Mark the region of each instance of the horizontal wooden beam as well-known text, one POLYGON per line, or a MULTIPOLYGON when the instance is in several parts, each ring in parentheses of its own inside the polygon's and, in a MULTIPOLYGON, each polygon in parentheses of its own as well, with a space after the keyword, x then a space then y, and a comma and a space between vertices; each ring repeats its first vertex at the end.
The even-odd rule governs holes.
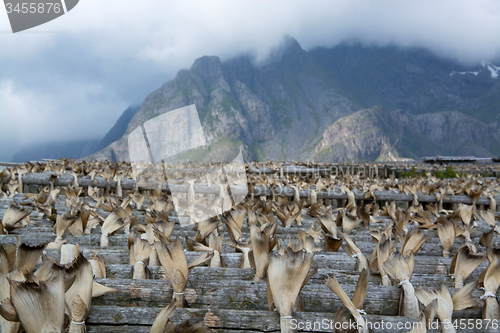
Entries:
MULTIPOLYGON (((193 268, 190 272, 190 280, 202 283, 206 279, 221 281, 226 280, 241 280, 252 281, 255 275, 255 269, 243 269, 234 267, 230 267, 224 262, 227 266, 223 268, 201 267, 193 268)), ((340 284, 345 285, 356 285, 360 274, 354 270, 343 270, 336 268, 325 268, 319 265, 319 270, 310 280, 310 284, 321 284, 329 276, 335 274, 340 284)), ((436 272, 429 274, 419 274, 413 273, 411 281, 414 286, 422 286, 430 288, 443 284, 452 285, 453 280, 451 275, 436 272)), ((111 265, 106 265, 107 277, 113 279, 127 279, 131 278, 131 270, 132 266, 127 264, 111 265)), ((161 266, 148 266, 154 280, 166 280, 165 272, 161 266)), ((373 274, 369 276, 369 283, 373 286, 382 285, 382 280, 380 275, 373 274)), ((473 272, 468 281, 474 281, 486 267, 481 267, 473 272)), ((449 267, 444 267, 447 273, 449 267)), ((421 265, 418 259, 416 264, 421 265)))
MULTIPOLYGON (((86 324, 87 332, 90 333, 116 333, 114 332, 123 333, 149 333, 151 329, 151 325, 90 325, 86 324)), ((227 329, 221 328, 223 329, 212 329, 211 331, 215 333, 262 333, 263 331, 248 329, 243 330, 227 329)), ((433 331, 427 331, 430 332, 435 332, 433 331)), ((278 330, 274 332, 279 332, 278 330)))
MULTIPOLYGON (((268 332, 280 332, 280 321, 279 314, 275 311, 242 311, 238 309, 218 309, 214 308, 194 309, 177 309, 172 321, 179 323, 185 320, 189 320, 194 323, 203 321, 211 328, 231 332, 245 331, 268 332)), ((162 307, 152 308, 136 307, 124 308, 109 306, 92 307, 86 322, 89 328, 95 325, 111 325, 119 327, 123 325, 138 326, 151 325, 162 307)), ((407 333, 410 326, 404 327, 404 323, 410 323, 418 322, 417 318, 394 316, 373 315, 369 314, 362 317, 369 323, 370 333, 385 333, 390 332, 407 333), (402 328, 398 328, 398 323, 403 323, 402 328), (389 330, 387 324, 391 323, 389 330)), ((322 323, 325 319, 328 323, 333 320, 335 309, 330 312, 296 312, 292 315, 300 324, 315 323, 322 323)), ((303 329, 304 332, 332 332, 331 327, 327 326, 322 327, 317 324, 315 329, 303 329)), ((474 328, 466 332, 485 332, 484 328, 474 328)), ((428 333, 441 332, 441 326, 438 330, 430 329, 428 333)))
MULTIPOLYGON (((344 252, 325 252, 314 255, 313 264, 322 269, 329 270, 333 270, 350 271, 355 272, 357 268, 357 259, 350 257, 344 252)), ((429 274, 445 275, 448 273, 452 258, 446 258, 434 256, 429 256, 418 254, 416 260, 418 264, 414 269, 414 275, 421 275, 429 274)), ((81 251, 88 259, 93 254, 99 255, 103 260, 106 265, 125 265, 129 263, 129 250, 125 247, 118 247, 104 248, 96 247, 94 248, 82 247, 81 251)), ((227 253, 223 252, 221 255, 224 263, 227 268, 239 268, 242 260, 242 253, 227 253)), ((200 254, 200 252, 185 251, 185 255, 188 263, 194 261, 200 254)), ((60 258, 60 249, 47 249, 47 254, 58 259, 60 258)), ((477 270, 481 272, 487 265, 487 261, 479 266, 477 270)), ((371 253, 366 256, 371 256, 371 253)))
MULTIPOLYGON (((68 244, 79 244, 82 246, 100 247, 100 234, 90 234, 92 235, 76 236, 67 235, 63 238, 66 239, 68 244)), ((352 233, 351 237, 362 252, 367 255, 371 254, 375 246, 367 232, 352 233)), ((435 237, 430 237, 422 246, 417 253, 417 255, 426 255, 440 257, 442 255, 439 238, 435 237)), ((54 241, 56 236, 50 233, 48 234, 22 234, 21 241, 31 245, 36 245, 54 241)), ((127 247, 128 241, 128 235, 122 234, 112 236, 108 236, 112 247, 127 247)), ((0 244, 15 243, 16 241, 15 235, 0 235, 0 244)), ((231 253, 235 251, 229 244, 229 239, 226 234, 226 241, 223 242, 222 249, 222 253, 231 253)), ((457 239, 454 244, 452 251, 453 254, 464 243, 464 239, 457 239)), ((278 238, 286 245, 293 235, 278 235, 278 238)), ((473 242, 477 245, 478 241, 476 237, 472 236, 473 242)), ((178 235, 184 243, 184 238, 179 232, 178 235)), ((247 234, 245 238, 249 238, 247 234)))
MULTIPOLYGON (((179 184, 150 182, 146 185, 138 188, 141 190, 149 190, 161 188, 163 191, 179 193, 187 193, 189 186, 185 184, 179 184)), ((406 194, 394 191, 373 191, 377 200, 386 201, 404 201, 408 202, 413 201, 414 196, 411 194, 406 194)), ((52 173, 48 172, 42 173, 32 173, 24 174, 22 178, 25 185, 37 185, 46 186, 51 184, 50 179, 52 173)), ((100 188, 116 188, 118 182, 113 180, 107 181, 99 176, 92 179, 87 177, 83 177, 78 180, 79 185, 83 187, 93 186, 100 188)), ((317 197, 321 199, 347 199, 347 194, 339 190, 317 191, 317 197)), ((219 185, 213 185, 209 186, 205 185, 195 184, 194 189, 195 193, 212 194, 218 194, 220 190, 219 185)), ((461 195, 450 196, 448 195, 443 198, 443 203, 459 203, 472 204, 472 197, 461 195)), ((58 176, 54 183, 55 186, 67 186, 73 184, 74 177, 69 174, 63 174, 58 176)), ((275 194, 290 197, 294 196, 295 190, 287 186, 273 188, 275 194)), ((247 186, 242 186, 230 185, 231 193, 235 195, 245 195, 251 192, 247 186)), ((256 186, 253 190, 255 196, 272 196, 272 190, 268 187, 256 186)), ((121 185, 123 190, 132 190, 136 189, 136 182, 132 179, 125 178, 121 180, 121 185)), ((427 203, 437 202, 435 195, 429 195, 418 193, 418 198, 420 202, 427 203)), ((370 193, 353 190, 357 200, 370 199, 370 193)), ((489 205, 489 198, 481 195, 476 202, 478 204, 489 205)), ((299 190, 300 197, 305 198, 310 198, 310 189, 299 190)), ((500 205, 500 195, 496 195, 495 198, 500 205)))
MULTIPOLYGON (((267 295, 267 281, 229 280, 206 280, 202 282, 189 279, 185 292, 186 299, 192 308, 223 308, 253 310, 268 310, 267 295)), ((172 289, 169 282, 165 280, 99 279, 95 281, 118 290, 114 293, 107 294, 93 300, 93 305, 115 305, 119 303, 132 307, 160 307, 169 303, 172 298, 172 289)), ((363 309, 369 314, 398 316, 399 302, 401 288, 393 286, 373 286, 369 285, 367 291, 363 309)), ((310 312, 318 311, 323 312, 334 311, 338 306, 342 306, 340 299, 324 284, 308 283, 301 291, 304 303, 305 311, 310 312)), ((481 309, 476 308, 456 312, 455 316, 461 318, 481 318, 481 309)), ((356 285, 348 284, 341 285, 348 296, 352 298, 356 285)), ((473 294, 478 301, 483 292, 477 289, 473 294)))

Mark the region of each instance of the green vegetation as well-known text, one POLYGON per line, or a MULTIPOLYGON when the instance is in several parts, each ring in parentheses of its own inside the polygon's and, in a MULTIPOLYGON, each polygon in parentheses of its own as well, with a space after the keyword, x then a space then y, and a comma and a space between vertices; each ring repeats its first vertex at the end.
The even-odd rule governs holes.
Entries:
POLYGON ((285 138, 283 137, 281 144, 281 154, 278 161, 280 161, 281 162, 286 160, 285 151, 285 138))
POLYGON ((201 123, 209 127, 207 128, 213 129, 214 125, 214 122, 219 121, 217 117, 212 113, 212 109, 208 107, 204 108, 200 108, 199 113, 199 115, 201 123))
MULTIPOLYGON (((433 172, 432 172, 436 177, 440 179, 449 178, 457 178, 459 177, 458 173, 454 170, 452 166, 448 166, 444 171, 442 170, 437 170, 433 172)), ((410 171, 406 172, 402 172, 402 177, 405 178, 415 178, 421 175, 421 172, 418 172, 414 166, 410 171)))
POLYGON ((222 100, 219 104, 221 108, 221 111, 227 114, 232 115, 231 109, 238 109, 238 102, 232 97, 228 94, 225 94, 224 98, 222 100))
POLYGON ((441 179, 446 178, 458 178, 458 174, 457 173, 453 168, 452 166, 448 166, 445 171, 437 170, 433 173, 436 177, 441 179))
POLYGON ((250 152, 251 151, 257 159, 259 161, 265 161, 266 157, 266 155, 264 149, 258 142, 249 145, 250 152))
POLYGON ((191 149, 170 157, 167 160, 168 163, 184 162, 189 160, 194 162, 221 161, 231 161, 238 155, 241 142, 230 138, 223 138, 209 145, 191 149))
POLYGON ((332 148, 330 147, 325 147, 321 149, 315 154, 315 158, 321 158, 327 156, 330 152, 331 154, 332 148))
POLYGON ((413 167, 412 168, 410 171, 406 172, 402 172, 402 177, 405 178, 416 178, 419 174, 416 169, 417 168, 413 167))
POLYGON ((496 142, 491 142, 490 152, 494 155, 496 156, 500 156, 500 147, 496 144, 494 143, 496 142))

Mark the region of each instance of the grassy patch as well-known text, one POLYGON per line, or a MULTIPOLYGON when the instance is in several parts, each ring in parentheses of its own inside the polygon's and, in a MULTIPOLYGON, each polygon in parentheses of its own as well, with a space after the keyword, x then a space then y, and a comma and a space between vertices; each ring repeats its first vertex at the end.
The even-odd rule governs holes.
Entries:
POLYGON ((490 152, 494 155, 498 157, 500 157, 500 147, 496 144, 492 142, 490 149, 490 152))
POLYGON ((405 178, 416 178, 419 174, 416 169, 417 168, 413 167, 412 168, 410 171, 406 172, 402 172, 402 177, 405 178))
POLYGON ((438 170, 434 172, 434 175, 438 178, 442 179, 447 178, 458 178, 458 175, 456 171, 454 170, 452 166, 448 166, 444 171, 438 170))
POLYGON ((264 149, 260 144, 256 142, 249 146, 250 151, 254 154, 258 161, 265 161, 266 157, 266 155, 264 149))
POLYGON ((281 162, 285 160, 286 159, 285 152, 285 138, 283 138, 281 144, 281 154, 279 158, 280 163, 281 162))
POLYGON ((230 138, 224 138, 206 146, 199 147, 182 152, 167 159, 168 163, 183 162, 187 161, 198 162, 217 161, 215 162, 226 161, 231 161, 238 155, 241 142, 230 138))

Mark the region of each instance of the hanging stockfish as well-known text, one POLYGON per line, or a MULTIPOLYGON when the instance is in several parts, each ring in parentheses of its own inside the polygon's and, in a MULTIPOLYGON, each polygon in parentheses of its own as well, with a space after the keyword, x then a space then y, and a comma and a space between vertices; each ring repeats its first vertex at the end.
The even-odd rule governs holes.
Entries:
POLYGON ((242 241, 242 231, 241 231, 246 213, 246 210, 242 209, 237 211, 233 210, 228 211, 226 214, 221 215, 221 219, 226 225, 230 238, 238 242, 242 241))
POLYGON ((24 208, 20 208, 15 199, 5 212, 2 221, 3 227, 7 233, 16 229, 26 227, 29 222, 29 218, 30 210, 24 208))
POLYGON ((421 306, 422 309, 420 313, 418 322, 414 323, 413 329, 407 333, 426 333, 429 328, 434 320, 437 309, 438 300, 434 299, 428 306, 421 306))
POLYGON ((488 257, 490 260, 489 266, 486 270, 483 281, 484 291, 484 295, 480 297, 485 303, 483 310, 483 319, 496 320, 500 320, 500 306, 496 298, 496 294, 499 286, 500 286, 500 260, 498 256, 493 253, 492 254, 493 250, 488 249, 489 253, 488 257))
POLYGON ((36 246, 32 246, 22 243, 21 242, 19 237, 15 237, 17 238, 17 250, 16 267, 20 270, 24 272, 32 272, 34 269, 39 259, 47 245, 48 244, 43 244, 36 246))
POLYGON ((101 228, 101 237, 100 246, 105 247, 110 246, 109 235, 111 235, 121 228, 128 224, 132 224, 136 222, 137 217, 131 215, 131 211, 130 206, 127 206, 127 210, 120 206, 116 206, 113 210, 104 221, 101 228))
POLYGON ((443 249, 443 257, 450 257, 452 248, 454 244, 455 238, 455 229, 453 221, 445 217, 441 217, 443 218, 438 219, 437 224, 438 237, 439 237, 441 245, 443 249))
POLYGON ((272 300, 273 306, 277 309, 280 314, 280 324, 281 332, 295 332, 291 325, 293 308, 299 293, 311 267, 314 254, 306 253, 302 251, 294 252, 290 249, 285 249, 283 256, 276 252, 272 252, 269 257, 268 280, 268 286, 272 300))
POLYGON ((195 251, 207 252, 212 253, 212 257, 210 263, 210 267, 225 267, 221 257, 222 245, 224 234, 217 236, 213 234, 213 233, 209 235, 208 246, 206 246, 200 243, 195 243, 193 247, 195 251))
POLYGON ((316 245, 314 241, 310 238, 308 238, 306 232, 302 230, 298 230, 298 239, 303 250, 307 252, 308 253, 316 253, 322 251, 322 247, 316 245))
POLYGON ((60 265, 65 265, 70 263, 74 261, 79 255, 80 251, 79 245, 77 243, 76 245, 70 244, 64 244, 61 247, 60 265))
POLYGON ((382 216, 388 216, 395 222, 397 222, 396 213, 396 205, 395 201, 391 201, 390 203, 386 203, 386 204, 383 208, 382 206, 382 210, 380 214, 382 216))
POLYGON ((88 260, 92 267, 93 274, 96 279, 105 279, 106 277, 106 270, 104 262, 100 256, 95 253, 91 255, 89 260, 88 260))
POLYGON ((69 227, 68 229, 74 237, 75 236, 83 236, 85 231, 87 228, 87 226, 91 213, 90 211, 86 209, 86 207, 82 205, 78 210, 76 219, 69 227))
POLYGON ((479 239, 479 244, 482 246, 487 248, 491 246, 495 233, 495 228, 493 228, 489 230, 491 231, 486 231, 480 234, 479 239))
POLYGON ((67 275, 75 275, 75 279, 72 285, 66 292, 65 297, 67 306, 70 312, 70 322, 69 333, 85 333, 86 331, 85 321, 91 306, 93 283, 93 274, 91 265, 81 253, 67 269, 67 275))
POLYGON ((417 222, 418 222, 420 228, 427 229, 434 229, 436 226, 433 222, 431 218, 431 212, 423 209, 422 205, 419 205, 416 212, 412 215, 411 219, 417 222))
MULTIPOLYGON (((3 310, 12 314, 12 318, 8 318, 16 320, 14 321, 7 320, 3 316, 3 312, 0 310, 0 314, 2 314, 0 317, 0 328, 2 333, 18 333, 21 327, 17 314, 14 307, 10 301, 10 293, 11 287, 9 282, 9 278, 13 279, 12 278, 12 274, 8 274, 0 273, 0 298, 5 301, 0 305, 0 309, 3 306, 7 309, 3 310)), ((24 281, 24 276, 19 272, 23 278, 24 281)))
POLYGON ((346 234, 350 234, 363 220, 357 218, 356 208, 354 205, 354 207, 350 204, 348 204, 342 213, 342 231, 346 234))
POLYGON ((419 229, 418 227, 414 227, 409 230, 406 234, 404 243, 401 250, 402 255, 406 257, 411 253, 409 252, 417 253, 426 240, 430 238, 430 236, 424 234, 423 230, 419 229))
POLYGON ((155 320, 149 333, 208 333, 213 332, 202 322, 192 324, 187 320, 177 325, 171 321, 172 316, 175 314, 176 304, 175 302, 171 302, 168 306, 161 310, 155 319, 155 320))
POLYGON ((327 252, 337 252, 342 245, 343 239, 338 236, 339 231, 338 231, 336 223, 332 212, 327 212, 326 214, 318 216, 319 221, 324 234, 323 233, 324 238, 325 246, 327 252))
POLYGON ((310 192, 310 201, 311 207, 316 204, 318 203, 317 200, 317 192, 313 189, 311 189, 310 192))
MULTIPOLYGON (((293 311, 302 312, 306 311, 305 310, 302 294, 302 290, 311 278, 316 274, 319 269, 319 268, 316 264, 308 273, 306 277, 303 282, 298 295, 296 301, 294 305, 293 311)), ((270 295, 270 290, 269 288, 268 291, 268 299, 273 303, 270 307, 274 308, 274 304, 272 299, 272 295, 270 295)), ((269 282, 267 282, 268 286, 268 289, 269 287, 269 282)))
POLYGON ((306 233, 313 238, 314 242, 316 243, 320 243, 322 238, 322 230, 321 225, 318 221, 314 221, 312 225, 307 229, 306 233))
POLYGON ((358 332, 363 333, 369 333, 365 320, 361 315, 366 313, 362 309, 362 307, 366 293, 368 278, 367 280, 368 273, 365 269, 361 274, 356 287, 357 291, 359 286, 359 292, 354 295, 352 302, 340 285, 335 275, 328 277, 325 283, 329 289, 333 291, 337 295, 344 305, 349 311, 356 320, 357 324, 358 332), (353 304, 355 300, 357 304, 353 304), (361 279, 362 283, 359 283, 361 279))
POLYGON ((53 231, 57 238, 46 247, 52 249, 61 248, 62 244, 66 242, 63 238, 68 229, 73 222, 77 219, 76 215, 71 214, 70 210, 63 215, 61 214, 57 214, 56 222, 54 226, 53 231))
POLYGON ((132 279, 145 279, 151 275, 147 267, 148 261, 153 245, 147 241, 142 239, 140 235, 136 234, 133 241, 133 249, 134 261, 135 263, 131 271, 132 279))
POLYGON ((408 185, 407 187, 410 192, 413 196, 412 206, 416 207, 419 206, 418 192, 418 188, 416 184, 411 184, 413 185, 408 185))
POLYGON ((453 311, 459 311, 471 307, 476 306, 477 304, 472 295, 472 291, 476 288, 476 283, 473 282, 459 289, 451 298, 448 288, 443 284, 440 289, 431 290, 427 290, 421 287, 417 287, 415 294, 417 298, 424 306, 428 306, 433 301, 437 298, 437 306, 436 315, 441 322, 442 332, 445 333, 455 333, 456 331, 452 323, 452 319, 453 311))
POLYGON ((9 243, 7 244, 0 244, 0 273, 4 274, 8 274, 10 272, 14 270, 15 266, 16 254, 17 246, 13 243, 9 243))
POLYGON ((397 253, 390 256, 384 264, 384 268, 388 275, 403 289, 403 293, 401 294, 399 314, 401 316, 418 317, 420 313, 417 299, 415 295, 415 291, 413 286, 410 281, 415 264, 415 257, 412 251, 406 258, 401 253, 397 253))
POLYGON ((480 211, 480 214, 481 216, 488 225, 494 228, 496 225, 495 213, 489 210, 487 211, 480 211))
POLYGON ((454 282, 455 288, 461 288, 464 284, 464 282, 471 273, 483 262, 487 260, 487 256, 483 253, 474 253, 467 245, 463 245, 457 252, 454 256, 451 262, 450 267, 450 272, 454 277, 454 282))
POLYGON ((368 228, 369 226, 370 221, 374 220, 373 219, 370 214, 370 212, 369 208, 365 205, 360 205, 362 206, 358 206, 356 212, 357 212, 357 216, 362 220, 364 227, 368 228))
POLYGON ((302 213, 300 209, 299 210, 295 212, 292 210, 286 210, 286 205, 285 207, 281 206, 277 206, 273 201, 273 206, 275 210, 276 214, 279 219, 283 224, 285 228, 289 228, 293 222, 294 221, 298 218, 298 216, 302 213))
POLYGON ((408 229, 408 224, 410 220, 411 216, 411 214, 410 209, 403 210, 399 208, 396 212, 396 220, 395 227, 401 231, 401 232, 406 233, 408 229))
POLYGON ((276 229, 277 223, 273 222, 274 223, 268 223, 260 227, 259 227, 254 223, 250 223, 250 231, 251 241, 256 270, 255 279, 260 280, 265 277, 269 262, 269 254, 272 249, 270 239, 272 235, 276 229))
POLYGON ((176 306, 180 308, 184 307, 187 303, 184 297, 184 292, 188 279, 188 266, 180 238, 177 238, 167 245, 165 242, 155 242, 154 246, 155 246, 158 256, 166 275, 172 286, 173 294, 172 302, 176 303, 176 306))
POLYGON ((216 229, 217 229, 220 224, 220 221, 214 218, 210 218, 212 219, 203 220, 196 224, 197 232, 196 236, 195 237, 195 241, 205 245, 207 245, 205 239, 211 233, 216 229))
POLYGON ((458 212, 464 224, 467 226, 470 224, 472 216, 472 212, 473 206, 460 203, 458 206, 458 212))
POLYGON ((39 281, 31 277, 24 282, 9 280, 11 287, 11 295, 10 302, 4 301, 0 306, 0 312, 3 317, 9 320, 16 319, 20 322, 26 333, 50 333, 57 332, 62 333, 64 329, 65 299, 65 286, 64 271, 60 270, 55 273, 53 279, 46 281, 39 281), (8 309, 7 303, 11 303, 15 311, 12 313, 12 308, 8 309))
POLYGON ((346 242, 346 244, 342 246, 345 252, 350 256, 357 259, 358 264, 357 265, 356 271, 361 271, 365 270, 369 272, 370 271, 370 267, 367 258, 355 244, 352 239, 348 235, 341 233, 341 234, 343 238, 346 242))
POLYGON ((253 253, 251 241, 243 242, 237 242, 233 240, 231 240, 229 246, 233 247, 233 248, 242 253, 242 261, 240 265, 240 268, 255 268, 255 262, 253 257, 253 253))

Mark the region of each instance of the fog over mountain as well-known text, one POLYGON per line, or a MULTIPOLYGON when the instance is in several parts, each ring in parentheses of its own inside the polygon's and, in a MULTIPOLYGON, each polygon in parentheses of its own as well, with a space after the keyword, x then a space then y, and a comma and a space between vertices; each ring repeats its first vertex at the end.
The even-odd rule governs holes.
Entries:
MULTIPOLYGON (((212 144, 211 152, 222 159, 228 159, 227 153, 241 146, 247 159, 300 160, 333 161, 377 160, 386 146, 391 146, 396 155, 416 159, 428 155, 440 154, 490 156, 500 154, 500 146, 498 126, 500 81, 498 77, 499 64, 487 63, 469 66, 437 56, 424 48, 367 47, 357 43, 344 43, 332 48, 317 48, 306 52, 294 38, 288 37, 262 65, 255 65, 251 58, 242 56, 222 61, 217 56, 207 56, 197 59, 189 70, 180 70, 176 77, 148 95, 125 129, 123 137, 89 158, 120 160, 129 160, 127 134, 143 123, 169 111, 192 104, 196 105, 207 140, 212 144)), ((183 157, 187 159, 201 155, 202 151, 193 151, 183 157)))
POLYGON ((331 48, 346 42, 355 42, 367 47, 424 48, 433 54, 464 66, 478 69, 482 62, 497 64, 500 54, 500 3, 493 0, 468 1, 464 0, 422 1, 352 1, 342 0, 327 2, 284 1, 262 2, 240 1, 236 2, 218 1, 175 1, 152 0, 145 3, 129 0, 86 0, 68 14, 56 20, 19 34, 11 34, 6 11, 0 11, 0 62, 3 66, 0 75, 0 115, 3 122, 10 124, 0 131, 0 160, 11 160, 14 153, 23 148, 51 142, 81 141, 104 137, 126 108, 143 102, 146 96, 166 82, 174 79, 179 69, 191 67, 195 60, 205 55, 216 55, 222 62, 244 55, 248 57, 255 68, 263 67, 286 35, 294 37, 306 52, 318 47, 331 48))

